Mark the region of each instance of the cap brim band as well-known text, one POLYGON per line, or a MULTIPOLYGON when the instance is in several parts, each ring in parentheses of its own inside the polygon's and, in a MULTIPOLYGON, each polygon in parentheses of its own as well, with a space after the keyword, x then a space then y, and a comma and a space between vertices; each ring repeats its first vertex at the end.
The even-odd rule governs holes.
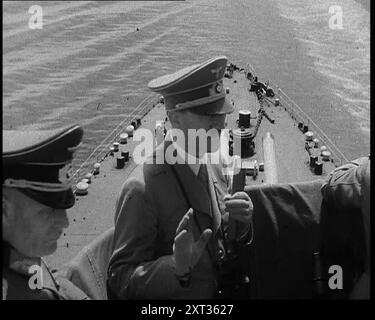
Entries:
POLYGON ((17 188, 30 189, 35 191, 50 192, 59 192, 67 190, 72 187, 70 182, 71 181, 68 181, 63 183, 57 182, 59 183, 40 182, 36 181, 31 181, 23 179, 15 179, 9 178, 4 180, 3 185, 3 186, 13 188, 17 188))
POLYGON ((205 115, 212 115, 229 114, 233 112, 234 110, 233 106, 225 99, 220 99, 220 100, 205 104, 197 106, 193 105, 186 106, 183 108, 172 109, 168 111, 179 111, 188 110, 195 113, 205 115))
POLYGON ((18 189, 20 191, 34 200, 49 207, 56 209, 68 209, 74 206, 75 201, 75 197, 71 188, 67 190, 59 192, 43 192, 27 189, 18 189))

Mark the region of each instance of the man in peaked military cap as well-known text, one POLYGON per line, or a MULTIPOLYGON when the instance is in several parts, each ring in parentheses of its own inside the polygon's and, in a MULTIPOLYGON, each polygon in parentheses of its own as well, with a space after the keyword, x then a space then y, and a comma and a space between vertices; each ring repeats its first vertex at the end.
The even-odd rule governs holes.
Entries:
POLYGON ((237 221, 240 225, 233 240, 240 245, 245 245, 251 236, 252 203, 246 192, 239 192, 229 196, 229 183, 222 173, 220 166, 205 162, 206 157, 204 153, 214 153, 219 145, 207 140, 207 149, 202 151, 198 142, 195 148, 188 148, 186 139, 182 142, 175 139, 177 130, 186 137, 189 129, 220 132, 224 127, 226 114, 233 112, 233 106, 225 99, 226 91, 223 87, 223 79, 228 59, 224 56, 211 59, 201 64, 194 65, 151 81, 148 85, 150 89, 163 95, 166 109, 172 128, 163 144, 156 148, 152 156, 135 170, 132 177, 124 183, 117 202, 115 216, 114 252, 110 260, 108 271, 108 296, 113 299, 207 299, 215 297, 218 286, 219 265, 226 259, 226 245, 229 219, 237 221), (165 159, 164 163, 159 163, 155 159, 165 159), (174 152, 167 152, 171 147, 174 152))
POLYGON ((85 299, 86 295, 73 285, 64 279, 56 280, 41 257, 55 253, 58 238, 61 236, 63 229, 69 225, 66 210, 74 205, 75 199, 70 183, 68 170, 75 151, 81 142, 83 131, 80 126, 75 125, 52 131, 3 131, 3 211, 2 215, 3 231, 3 299, 67 299, 85 299))

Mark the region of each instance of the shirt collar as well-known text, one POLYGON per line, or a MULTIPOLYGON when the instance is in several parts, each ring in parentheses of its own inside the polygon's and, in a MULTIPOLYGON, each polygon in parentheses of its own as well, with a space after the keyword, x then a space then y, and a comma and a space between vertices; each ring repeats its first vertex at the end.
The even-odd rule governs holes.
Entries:
POLYGON ((206 153, 202 158, 198 159, 194 156, 186 152, 177 142, 173 141, 171 130, 168 130, 166 135, 165 140, 170 141, 172 141, 172 143, 175 148, 177 153, 177 158, 178 156, 181 160, 190 159, 187 164, 192 171, 197 177, 200 167, 201 163, 205 163, 206 157, 206 153))
POLYGON ((188 161, 188 165, 197 177, 201 164, 211 165, 211 159, 215 159, 220 158, 220 162, 225 168, 233 164, 228 157, 229 153, 229 150, 226 150, 228 147, 229 135, 223 137, 221 144, 221 148, 213 153, 209 154, 205 153, 199 160, 195 157, 185 151, 183 147, 179 146, 177 142, 173 141, 172 133, 173 127, 167 131, 165 139, 167 141, 171 141, 177 152, 177 157, 182 160, 190 158, 192 161, 188 161), (224 149, 227 153, 223 152, 224 149))

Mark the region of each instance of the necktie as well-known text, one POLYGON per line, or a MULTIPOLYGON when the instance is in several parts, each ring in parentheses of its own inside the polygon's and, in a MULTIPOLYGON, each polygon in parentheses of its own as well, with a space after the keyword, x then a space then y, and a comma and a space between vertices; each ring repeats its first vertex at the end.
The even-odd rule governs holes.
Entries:
POLYGON ((207 168, 206 164, 201 164, 198 174, 198 179, 203 185, 208 194, 209 195, 210 195, 209 190, 209 180, 207 168))
MULTIPOLYGON (((211 196, 209 188, 209 178, 206 164, 201 164, 198 174, 198 179, 203 185, 207 192, 208 196, 209 206, 211 215, 213 214, 212 201, 211 196)), ((212 231, 213 229, 214 235, 211 237, 209 246, 211 246, 214 256, 210 257, 217 263, 220 258, 218 253, 223 251, 220 251, 220 242, 218 238, 218 233, 216 232, 218 228, 217 223, 213 222, 212 231)))
POLYGON ((209 176, 206 164, 201 164, 201 166, 198 173, 198 178, 201 183, 202 183, 206 190, 209 198, 208 199, 209 203, 210 213, 213 219, 213 229, 215 236, 215 238, 220 235, 216 232, 219 228, 221 221, 221 215, 216 217, 215 213, 218 214, 218 211, 213 209, 213 201, 217 202, 216 201, 216 197, 213 196, 210 191, 209 184, 209 176))

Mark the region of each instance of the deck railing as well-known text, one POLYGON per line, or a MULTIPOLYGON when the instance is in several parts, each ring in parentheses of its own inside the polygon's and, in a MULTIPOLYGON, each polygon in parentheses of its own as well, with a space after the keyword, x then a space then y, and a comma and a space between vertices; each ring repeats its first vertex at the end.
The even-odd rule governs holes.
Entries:
POLYGON ((90 154, 86 159, 74 173, 71 178, 75 183, 82 179, 84 174, 88 173, 82 171, 87 170, 86 166, 91 164, 91 162, 101 162, 107 157, 110 152, 110 146, 116 141, 117 141, 120 135, 129 124, 138 118, 144 117, 156 104, 156 97, 154 93, 152 93, 142 100, 132 112, 126 116, 101 142, 90 154))
MULTIPOLYGON (((325 145, 331 153, 331 157, 333 161, 336 166, 349 162, 347 158, 343 153, 336 145, 318 125, 312 120, 310 116, 306 114, 300 106, 291 98, 276 84, 268 80, 268 86, 274 90, 275 94, 275 98, 279 99, 280 103, 290 115, 296 122, 301 122, 308 125, 309 130, 314 132, 314 136, 320 140, 321 145, 325 145)), ((246 74, 250 72, 254 75, 258 75, 252 65, 248 63, 246 70, 245 68, 246 74)))
MULTIPOLYGON (((142 100, 135 109, 120 122, 102 141, 91 153, 75 172, 72 177, 73 181, 77 181, 83 177, 83 169, 87 169, 84 167, 94 161, 100 163, 103 159, 107 157, 110 152, 110 146, 118 139, 119 135, 123 132, 124 128, 137 118, 141 118, 151 110, 155 106, 157 97, 152 93, 142 100), (154 99, 155 103, 151 103, 154 99)), ((325 133, 302 109, 295 101, 291 98, 276 84, 270 81, 268 83, 269 87, 273 88, 280 103, 295 121, 304 123, 308 125, 309 130, 313 131, 315 136, 328 148, 331 153, 333 161, 337 166, 350 161, 346 157, 330 138, 325 133)), ((249 62, 245 71, 245 75, 250 71, 253 75, 257 75, 256 71, 252 65, 249 62)))

